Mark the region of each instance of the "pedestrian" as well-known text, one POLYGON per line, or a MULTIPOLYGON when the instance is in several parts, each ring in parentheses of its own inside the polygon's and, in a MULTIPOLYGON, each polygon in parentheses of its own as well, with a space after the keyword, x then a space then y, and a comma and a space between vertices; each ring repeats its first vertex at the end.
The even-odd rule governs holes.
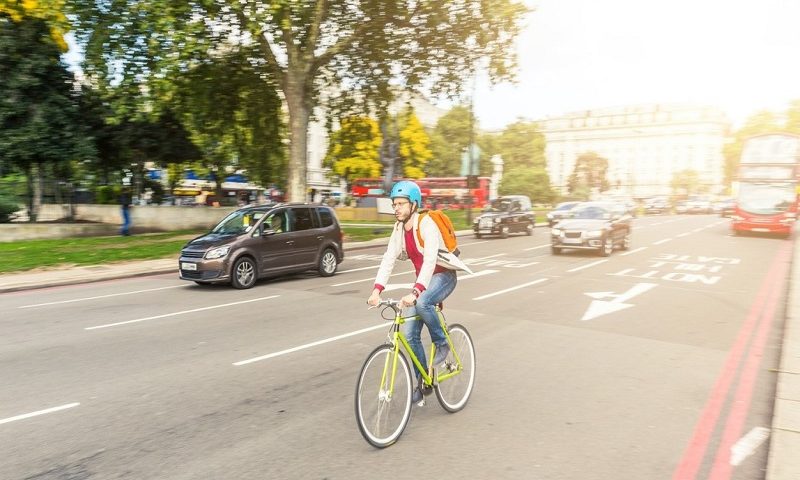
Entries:
POLYGON ((131 219, 130 215, 131 201, 131 193, 129 187, 123 187, 119 199, 121 210, 122 219, 123 223, 120 232, 121 235, 126 236, 130 235, 131 219))

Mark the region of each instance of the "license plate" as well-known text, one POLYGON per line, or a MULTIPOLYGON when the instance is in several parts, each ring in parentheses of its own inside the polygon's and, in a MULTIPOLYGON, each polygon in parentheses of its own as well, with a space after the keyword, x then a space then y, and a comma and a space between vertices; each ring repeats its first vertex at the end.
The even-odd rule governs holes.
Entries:
POLYGON ((761 232, 766 233, 770 232, 770 230, 766 228, 752 228, 751 231, 757 232, 761 232))
POLYGON ((480 228, 479 233, 491 233, 491 229, 481 229, 480 228))
POLYGON ((196 271, 197 269, 197 264, 193 263, 183 262, 181 262, 181 269, 183 270, 192 271, 196 271))
POLYGON ((562 243, 567 244, 580 244, 582 240, 578 239, 568 238, 564 238, 562 241, 562 243))

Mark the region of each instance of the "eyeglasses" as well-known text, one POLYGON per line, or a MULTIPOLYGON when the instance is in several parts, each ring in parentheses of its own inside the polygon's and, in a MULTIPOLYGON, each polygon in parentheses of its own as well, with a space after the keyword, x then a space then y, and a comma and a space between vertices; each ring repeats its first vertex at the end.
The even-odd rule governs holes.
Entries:
POLYGON ((409 202, 395 202, 397 203, 392 203, 392 208, 396 209, 406 205, 408 205, 411 203, 409 202))

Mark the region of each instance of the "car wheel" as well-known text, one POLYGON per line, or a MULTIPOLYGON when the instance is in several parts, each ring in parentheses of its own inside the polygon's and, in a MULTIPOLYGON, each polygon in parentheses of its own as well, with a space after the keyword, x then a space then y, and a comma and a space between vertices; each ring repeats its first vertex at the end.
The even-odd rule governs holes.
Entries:
POLYGON ((526 233, 529 237, 530 236, 533 234, 534 229, 534 225, 532 223, 528 223, 526 227, 526 233))
POLYGON ((551 247, 551 253, 555 255, 559 255, 562 253, 562 249, 560 247, 552 246, 551 247))
POLYGON ((612 253, 614 244, 613 245, 613 240, 610 235, 607 235, 598 251, 599 256, 608 257, 612 253))
POLYGON ((233 266, 231 280, 233 287, 240 289, 249 289, 255 284, 257 277, 257 268, 253 259, 247 256, 243 256, 236 260, 233 266))
POLYGON ((626 251, 630 249, 630 241, 631 243, 630 235, 631 235, 629 230, 625 235, 623 239, 622 247, 621 248, 626 251))
POLYGON ((337 259, 335 253, 332 249, 326 249, 322 254, 319 260, 318 270, 320 275, 324 277, 328 277, 333 275, 336 272, 338 264, 337 263, 337 259))
POLYGON ((475 233, 474 235, 476 239, 481 239, 482 237, 483 236, 479 233, 475 233))
POLYGON ((500 234, 501 238, 505 239, 508 238, 509 232, 509 227, 505 225, 501 227, 500 234))

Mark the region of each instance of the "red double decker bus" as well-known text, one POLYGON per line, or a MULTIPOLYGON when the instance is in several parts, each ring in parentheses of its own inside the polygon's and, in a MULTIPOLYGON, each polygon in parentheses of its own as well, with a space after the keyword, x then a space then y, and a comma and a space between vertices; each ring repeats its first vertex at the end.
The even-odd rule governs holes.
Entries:
POLYGON ((780 133, 759 135, 748 138, 744 143, 737 177, 738 183, 735 208, 732 217, 732 227, 734 235, 747 231, 790 235, 797 217, 798 165, 800 161, 800 136, 780 133))
POLYGON ((369 197, 377 197, 385 195, 384 191, 383 178, 355 178, 351 184, 351 195, 358 198, 369 197))
MULTIPOLYGON (((419 185, 426 208, 438 208, 461 209, 466 208, 468 204, 472 206, 481 208, 489 202, 490 186, 490 177, 477 177, 477 188, 468 188, 468 177, 429 177, 421 179, 410 179, 419 185)), ((351 195, 358 198, 385 196, 383 178, 356 178, 351 184, 351 195)), ((395 182, 403 179, 397 178, 395 182)))
POLYGON ((460 209, 470 207, 483 207, 490 201, 490 177, 477 177, 477 184, 474 189, 468 187, 468 177, 426 177, 428 178, 413 180, 418 183, 423 193, 423 198, 427 208, 433 208, 440 207, 452 209, 460 209))

